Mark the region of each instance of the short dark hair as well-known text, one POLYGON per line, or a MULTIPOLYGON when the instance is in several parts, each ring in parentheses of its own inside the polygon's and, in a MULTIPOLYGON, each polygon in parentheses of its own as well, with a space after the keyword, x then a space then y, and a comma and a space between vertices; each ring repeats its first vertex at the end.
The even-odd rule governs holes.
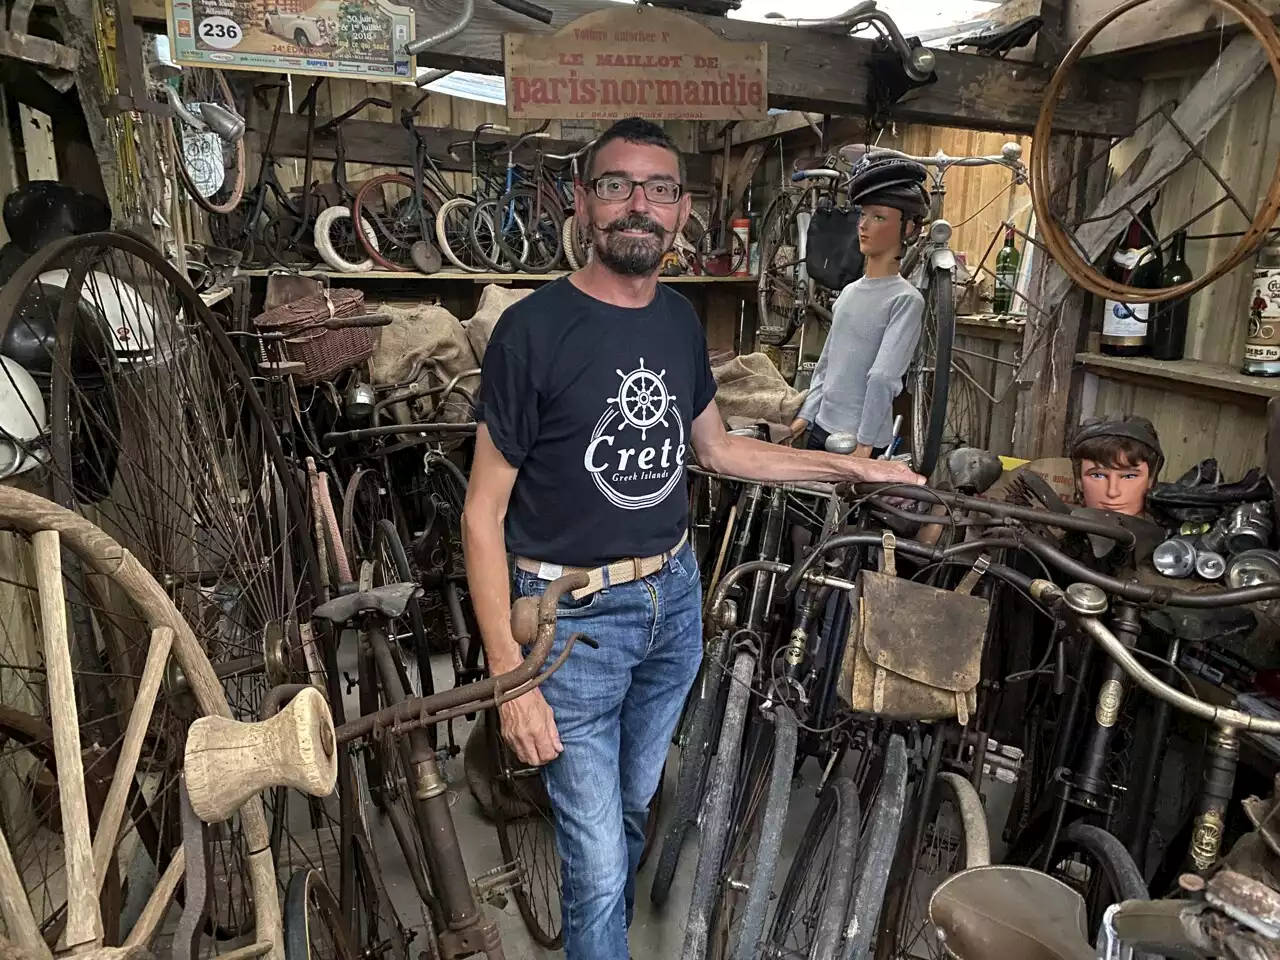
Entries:
POLYGON ((1157 473, 1161 460, 1160 453, 1141 441, 1125 436, 1098 436, 1082 441, 1071 453, 1076 474, 1080 476, 1083 460, 1089 460, 1111 470, 1146 463, 1152 476, 1157 473))
POLYGON ((679 149, 663 128, 651 121, 638 117, 629 117, 617 121, 598 137, 584 155, 581 172, 584 182, 591 178, 595 159, 601 149, 608 143, 619 140, 635 144, 659 146, 671 151, 677 159, 680 183, 684 183, 686 173, 684 159, 679 149))

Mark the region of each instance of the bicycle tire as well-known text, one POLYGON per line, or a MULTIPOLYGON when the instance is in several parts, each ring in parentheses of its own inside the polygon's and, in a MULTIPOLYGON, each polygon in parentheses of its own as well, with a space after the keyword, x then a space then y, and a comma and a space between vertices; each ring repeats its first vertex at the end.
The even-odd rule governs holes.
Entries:
POLYGON ((904 852, 910 859, 909 870, 901 890, 894 930, 885 929, 884 936, 893 936, 891 957, 898 958, 926 957, 930 960, 943 960, 947 955, 945 948, 933 931, 928 916, 928 904, 934 890, 947 877, 963 869, 986 865, 990 862, 989 841, 985 817, 979 796, 967 779, 949 772, 940 772, 937 777, 924 830, 916 850, 904 852), (958 819, 960 829, 956 844, 952 846, 950 830, 958 819), (922 884, 921 863, 939 867, 926 873, 922 884), (957 857, 961 844, 964 858, 957 857), (945 856, 949 848, 952 857, 945 856))
MULTIPOLYGON (((366 837, 358 834, 352 838, 357 892, 357 929, 355 933, 355 942, 362 945, 377 946, 384 960, 410 960, 408 938, 385 885, 383 874, 372 847, 366 837)), ((428 943, 428 949, 434 949, 434 943, 428 943)), ((433 933, 429 928, 428 937, 433 933)))
POLYGON ((734 816, 743 813, 751 819, 740 826, 733 847, 754 846, 754 860, 749 875, 744 875, 747 893, 736 932, 733 928, 732 918, 725 915, 732 893, 727 870, 721 885, 720 902, 716 907, 726 928, 728 952, 720 955, 715 949, 717 941, 713 936, 710 956, 731 956, 736 960, 751 960, 758 955, 764 931, 789 803, 797 749, 798 729, 796 716, 789 706, 779 705, 772 720, 771 750, 761 759, 768 759, 767 769, 761 763, 759 773, 765 781, 763 798, 750 796, 752 782, 747 780, 746 803, 734 816))
POLYGON ((668 898, 684 842, 702 807, 701 800, 711 759, 711 732, 719 726, 715 721, 722 708, 721 693, 725 685, 719 662, 724 650, 724 638, 718 634, 712 641, 699 672, 699 678, 694 688, 696 696, 687 729, 681 734, 680 757, 672 814, 664 832, 651 883, 650 898, 654 906, 662 907, 668 898))
POLYGON ((494 772, 492 813, 504 862, 515 865, 522 878, 510 889, 529 935, 546 950, 561 950, 563 943, 560 860, 556 849, 554 824, 550 803, 540 773, 515 759, 502 740, 497 710, 488 713, 485 720, 488 748, 494 761, 494 772))
POLYGON ((398 272, 413 272, 411 252, 413 244, 419 240, 430 241, 438 211, 444 202, 426 183, 419 189, 410 177, 395 173, 376 176, 365 182, 355 196, 351 206, 352 219, 373 224, 376 243, 366 238, 362 230, 357 235, 368 256, 381 268, 398 272), (385 203, 384 190, 390 186, 408 191, 409 197, 388 205, 385 213, 374 210, 374 197, 385 203), (420 219, 428 225, 424 233, 417 211, 400 209, 404 203, 422 203, 420 219), (402 257, 403 261, 392 260, 392 255, 402 257))
POLYGON ((506 193, 499 201, 506 214, 520 230, 520 243, 514 243, 507 229, 498 230, 497 240, 506 258, 521 271, 540 275, 558 267, 563 255, 563 213, 558 199, 553 199, 544 192, 531 188, 516 188, 506 193))
POLYGON ((844 927, 833 940, 831 931, 820 928, 819 941, 824 947, 830 943, 833 956, 842 938, 844 942, 839 954, 846 960, 861 960, 868 956, 875 942, 893 863, 898 846, 905 809, 909 765, 905 741, 901 734, 893 733, 888 739, 874 795, 867 809, 867 822, 862 825, 857 851, 856 877, 846 919, 857 918, 857 924, 843 921, 844 927))
MULTIPOLYGON (((514 262, 508 259, 506 249, 500 240, 502 230, 498 225, 502 220, 500 206, 502 198, 491 198, 477 203, 472 212, 470 231, 470 240, 473 252, 488 269, 504 273, 516 273, 518 260, 514 262)), ((513 225, 522 241, 513 248, 517 251, 527 251, 528 239, 517 215, 513 225)))
POLYGON ((701 841, 686 924, 682 958, 703 957, 708 946, 712 908, 718 885, 728 834, 732 795, 737 779, 743 733, 756 660, 752 653, 742 650, 735 657, 720 735, 710 773, 703 813, 701 841))
POLYGON ((469 241, 471 213, 476 201, 469 197, 459 196, 445 202, 437 213, 435 226, 437 243, 442 254, 449 262, 461 270, 474 273, 483 271, 483 266, 474 262, 476 258, 469 241))
POLYGON ((802 322, 806 312, 810 293, 806 266, 801 258, 803 239, 797 236, 800 208, 792 194, 783 192, 769 204, 761 227, 759 276, 757 286, 758 318, 757 337, 761 343, 776 346, 789 342, 802 322), (780 256, 784 259, 781 267, 776 263, 780 256))
POLYGON ((339 903, 319 872, 313 869, 297 870, 288 882, 283 907, 284 960, 357 960, 360 954, 353 945, 353 941, 344 921, 339 903), (319 950, 312 947, 316 939, 321 939, 319 950))
MULTIPOLYGON (((368 257, 361 261, 348 260, 339 253, 330 231, 334 228, 335 222, 345 219, 351 223, 352 237, 354 239, 354 221, 349 206, 332 206, 325 209, 317 217, 313 231, 313 235, 317 251, 326 264, 339 272, 352 273, 371 271, 374 266, 374 261, 368 257)), ((365 235, 365 240, 377 247, 377 239, 372 226, 362 220, 361 226, 365 235)), ((357 240, 357 246, 362 246, 361 241, 357 240)))
MULTIPOLYGON (((1142 873, 1121 841, 1108 831, 1096 826, 1076 821, 1065 828, 1049 857, 1047 873, 1065 883, 1084 897, 1087 911, 1087 936, 1092 944, 1107 907, 1125 900, 1150 900, 1150 894, 1142 873), (1060 868, 1066 859, 1081 853, 1091 857, 1102 870, 1102 876, 1109 890, 1092 885, 1093 876, 1082 882, 1078 870, 1071 871, 1072 875, 1065 875, 1060 868)), ((1160 960, 1149 954, 1135 953, 1132 960, 1160 960)))
POLYGON ((939 458, 946 421, 952 350, 955 332, 955 304, 951 270, 927 266, 930 273, 925 299, 924 328, 910 375, 912 386, 911 396, 913 465, 916 472, 928 478, 933 474, 939 458), (932 370, 926 368, 932 360, 932 370))
POLYGON ((856 784, 848 777, 838 777, 828 782, 807 825, 778 898, 769 934, 770 956, 803 957, 813 960, 835 960, 855 873, 861 821, 861 812, 856 784))
POLYGON ((586 265, 589 255, 589 239, 583 240, 584 229, 580 227, 580 222, 576 214, 571 214, 565 219, 562 229, 562 244, 565 258, 571 270, 580 270, 586 265))
MULTIPOLYGON (((205 211, 214 214, 228 214, 234 211, 243 197, 245 177, 246 153, 243 136, 231 144, 216 140, 222 162, 226 164, 228 149, 234 160, 235 169, 229 188, 224 191, 225 169, 219 186, 206 196, 196 181, 210 176, 207 170, 198 170, 195 177, 189 169, 183 125, 184 121, 175 110, 167 126, 174 154, 174 163, 182 186, 192 201, 205 211)), ((206 101, 235 108, 235 102, 224 74, 216 68, 186 67, 177 79, 178 87, 174 94, 188 103, 194 103, 189 97, 211 97, 206 101)), ((193 135, 216 139, 218 134, 197 131, 193 135)), ((201 167, 207 167, 211 158, 206 158, 201 167)))

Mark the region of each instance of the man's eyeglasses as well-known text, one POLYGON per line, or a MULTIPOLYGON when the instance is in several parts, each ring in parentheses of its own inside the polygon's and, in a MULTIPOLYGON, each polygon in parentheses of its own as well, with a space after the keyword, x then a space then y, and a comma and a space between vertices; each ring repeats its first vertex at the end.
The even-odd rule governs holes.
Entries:
POLYGON ((642 188, 646 199, 653 203, 664 204, 671 204, 678 201, 682 192, 682 186, 670 180, 661 179, 637 181, 621 176, 611 175, 590 179, 588 184, 600 199, 611 202, 625 201, 631 197, 636 187, 642 188))

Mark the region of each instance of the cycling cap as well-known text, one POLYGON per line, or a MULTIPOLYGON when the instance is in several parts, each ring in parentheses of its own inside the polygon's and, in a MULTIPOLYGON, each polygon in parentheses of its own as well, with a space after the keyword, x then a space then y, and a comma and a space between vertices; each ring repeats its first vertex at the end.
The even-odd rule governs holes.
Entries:
POLYGON ((1163 453, 1155 428, 1149 420, 1140 416, 1124 415, 1089 418, 1078 429, 1071 442, 1070 456, 1073 460, 1078 459, 1076 452, 1086 441, 1109 437, 1125 438, 1140 442, 1155 452, 1157 457, 1153 475, 1158 474, 1164 463, 1163 453))
POLYGON ((922 186, 927 174, 922 165, 912 160, 892 158, 869 163, 854 175, 849 186, 850 203, 855 206, 877 205, 900 209, 905 219, 924 220, 929 213, 929 192, 922 186))

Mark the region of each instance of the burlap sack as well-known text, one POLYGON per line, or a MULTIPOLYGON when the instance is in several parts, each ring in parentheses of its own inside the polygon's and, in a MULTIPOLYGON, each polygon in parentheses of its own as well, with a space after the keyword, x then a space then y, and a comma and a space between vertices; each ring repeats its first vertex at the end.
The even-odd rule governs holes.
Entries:
POLYGON ((477 361, 482 361, 493 330, 505 309, 532 293, 532 289, 511 289, 502 285, 488 284, 482 291, 477 308, 473 316, 463 325, 477 361))
POLYGON ((790 424, 795 418, 807 393, 796 390, 785 381, 769 357, 762 352, 737 357, 712 368, 717 385, 716 404, 722 417, 739 417, 776 424, 790 424))
MULTIPOLYGON (((393 316, 392 324, 381 329, 381 338, 369 363, 374 384, 406 383, 419 360, 422 364, 417 380, 431 386, 440 386, 459 374, 480 367, 461 322, 450 312, 440 305, 385 302, 368 304, 369 311, 393 316)), ((470 419, 470 402, 466 395, 453 394, 438 418, 443 422, 464 423, 470 419)), ((411 413, 401 404, 392 413, 402 421, 429 416, 430 400, 423 399, 411 413)), ((459 386, 473 398, 478 392, 479 377, 473 376, 459 380, 459 386)))

